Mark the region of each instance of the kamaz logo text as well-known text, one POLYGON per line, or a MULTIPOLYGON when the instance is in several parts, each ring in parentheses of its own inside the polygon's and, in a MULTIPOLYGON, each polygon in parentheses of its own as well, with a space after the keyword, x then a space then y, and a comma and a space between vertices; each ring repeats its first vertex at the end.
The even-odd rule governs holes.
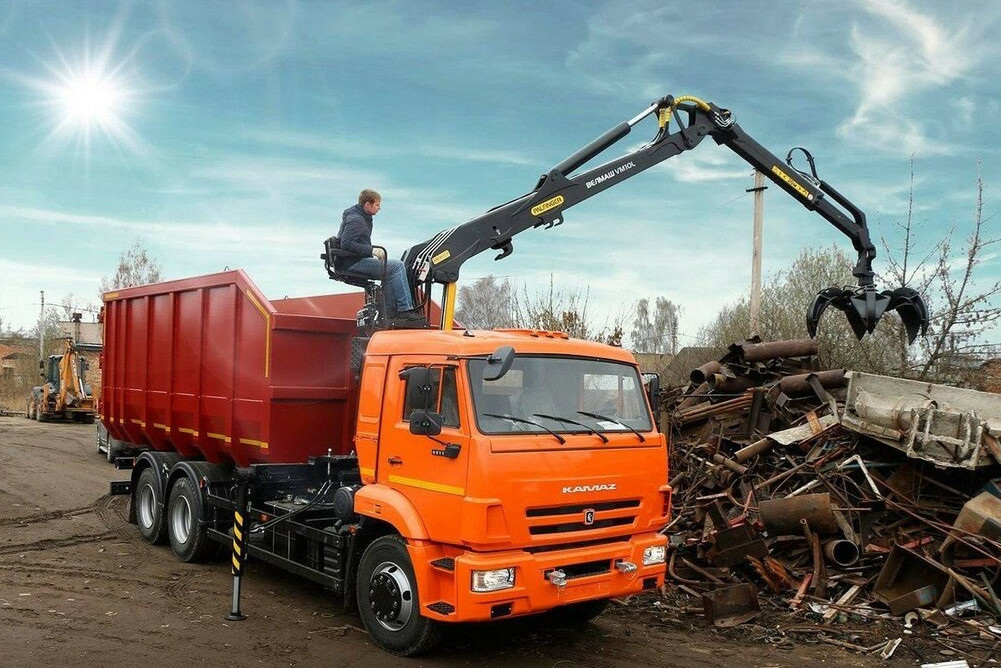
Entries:
POLYGON ((617 488, 615 483, 609 484, 586 485, 570 486, 564 486, 561 492, 565 494, 576 493, 594 492, 601 491, 613 491, 617 488))
POLYGON ((623 173, 631 169, 635 166, 633 162, 630 161, 614 169, 591 180, 586 182, 585 187, 589 189, 596 185, 601 183, 612 177, 623 173))

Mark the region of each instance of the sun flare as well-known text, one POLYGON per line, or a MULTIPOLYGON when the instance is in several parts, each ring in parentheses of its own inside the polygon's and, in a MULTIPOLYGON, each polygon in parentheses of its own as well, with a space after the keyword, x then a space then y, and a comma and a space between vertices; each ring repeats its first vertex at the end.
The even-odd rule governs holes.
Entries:
POLYGON ((66 121, 86 126, 96 125, 108 129, 122 122, 120 116, 125 110, 125 100, 127 95, 113 79, 103 76, 99 73, 87 73, 66 81, 57 97, 62 109, 66 121))

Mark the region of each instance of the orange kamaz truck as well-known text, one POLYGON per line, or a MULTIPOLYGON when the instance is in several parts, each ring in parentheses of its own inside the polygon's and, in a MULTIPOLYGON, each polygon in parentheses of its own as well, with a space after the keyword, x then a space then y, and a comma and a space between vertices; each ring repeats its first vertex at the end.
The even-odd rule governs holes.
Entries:
POLYGON ((359 294, 268 301, 241 271, 234 271, 105 294, 103 420, 112 437, 152 448, 136 458, 130 483, 113 485, 113 491, 132 494, 131 517, 149 543, 167 542, 181 561, 202 561, 222 546, 231 549, 235 576, 240 577, 246 556, 282 567, 331 588, 347 607, 355 607, 376 644, 407 656, 425 651, 436 642, 441 623, 493 620, 557 609, 568 619, 585 620, 601 612, 608 599, 657 588, 663 583, 666 538, 660 534, 670 510, 665 438, 655 430, 649 400, 632 356, 625 350, 544 331, 396 330, 358 336, 355 316, 362 304, 359 294))

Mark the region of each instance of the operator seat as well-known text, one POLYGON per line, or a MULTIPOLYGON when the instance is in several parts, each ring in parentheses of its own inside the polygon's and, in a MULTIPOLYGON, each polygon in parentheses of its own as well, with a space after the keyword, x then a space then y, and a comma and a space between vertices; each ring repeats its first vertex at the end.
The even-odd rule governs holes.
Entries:
POLYGON ((374 278, 368 275, 349 271, 338 267, 337 258, 357 257, 353 254, 340 248, 338 236, 332 236, 324 241, 324 252, 320 256, 330 279, 364 289, 365 295, 365 306, 355 315, 358 327, 369 334, 386 325, 386 307, 382 285, 386 272, 386 253, 384 248, 377 246, 373 247, 383 249, 381 278, 374 278))

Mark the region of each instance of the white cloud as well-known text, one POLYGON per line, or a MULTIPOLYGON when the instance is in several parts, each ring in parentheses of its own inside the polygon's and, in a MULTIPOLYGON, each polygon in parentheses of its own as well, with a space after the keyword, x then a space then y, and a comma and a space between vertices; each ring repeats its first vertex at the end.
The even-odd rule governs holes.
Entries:
POLYGON ((260 144, 291 149, 313 151, 338 156, 346 160, 352 160, 360 156, 370 159, 386 159, 403 156, 412 156, 456 161, 523 166, 539 165, 540 161, 517 152, 496 148, 434 143, 418 140, 406 143, 387 143, 355 138, 332 137, 325 134, 287 130, 266 130, 250 129, 240 133, 244 139, 260 144))

